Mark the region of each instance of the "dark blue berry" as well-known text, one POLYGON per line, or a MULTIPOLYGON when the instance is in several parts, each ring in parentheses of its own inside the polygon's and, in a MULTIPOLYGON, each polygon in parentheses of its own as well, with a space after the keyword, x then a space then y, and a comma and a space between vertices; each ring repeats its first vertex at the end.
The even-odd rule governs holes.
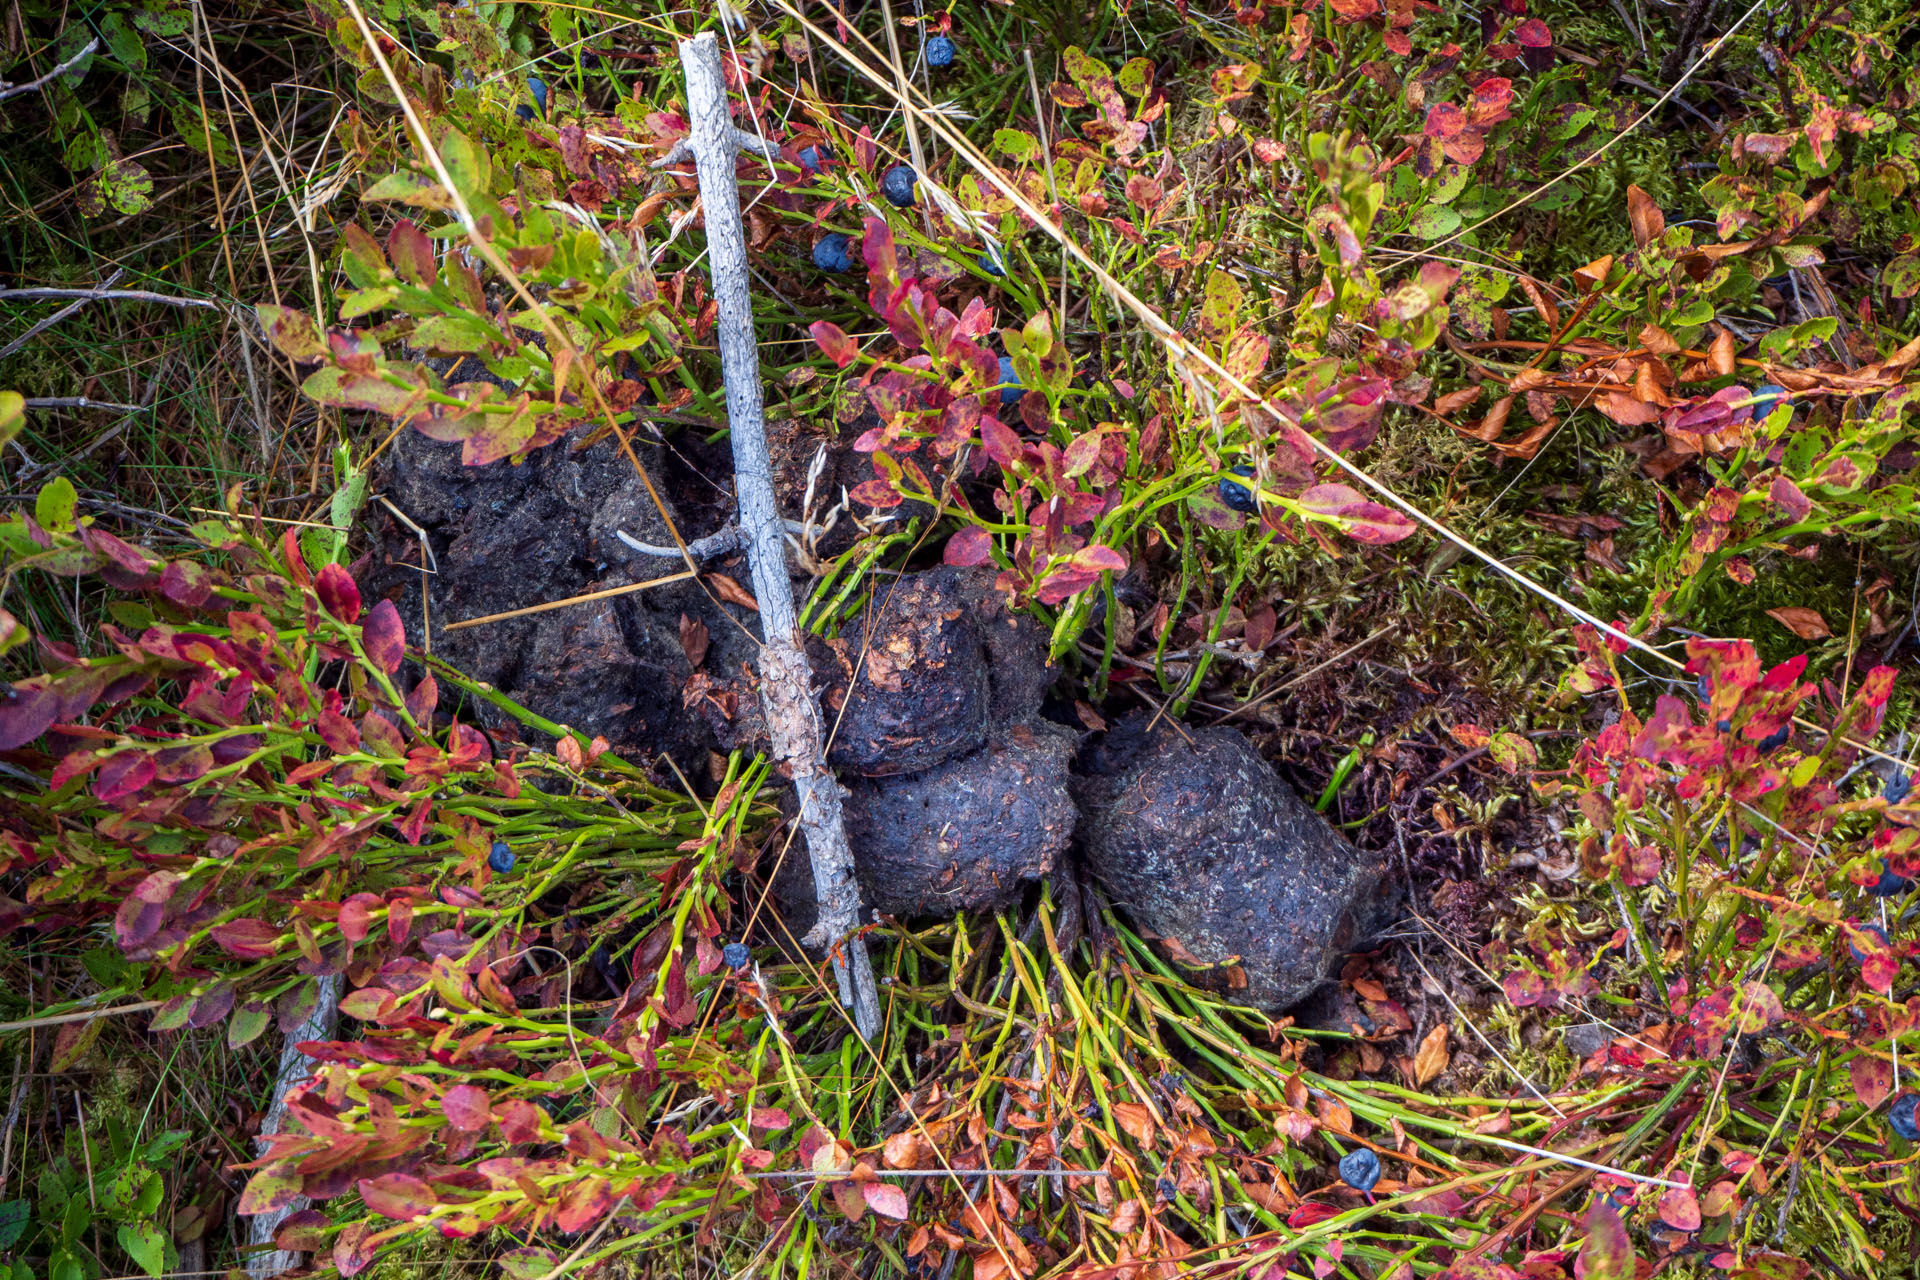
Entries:
POLYGON ((544 119, 549 109, 549 91, 546 82, 538 77, 528 76, 526 83, 527 87, 533 98, 540 114, 544 119))
POLYGON ((1889 804, 1900 804, 1907 798, 1911 790, 1912 778, 1910 774, 1903 772, 1896 772, 1886 780, 1883 789, 1883 795, 1889 804))
POLYGON ((1785 725, 1758 741, 1757 748, 1763 754, 1768 754, 1785 745, 1791 734, 1791 725, 1785 725))
POLYGON ((522 103, 515 106, 514 113, 521 121, 532 122, 535 118, 535 112, 532 106, 522 103))
POLYGON ((1342 1180, 1351 1187, 1362 1192, 1369 1192, 1377 1183, 1381 1175, 1381 1167, 1378 1157, 1371 1149, 1359 1148, 1345 1155, 1339 1164, 1339 1173, 1342 1180))
POLYGON ((725 945, 722 951, 722 960, 729 967, 737 971, 746 968, 751 959, 749 948, 745 944, 738 942, 730 942, 725 945))
MULTIPOLYGON (((1259 504, 1252 489, 1235 481, 1222 479, 1217 488, 1218 497, 1225 505, 1236 511, 1249 514, 1258 514, 1259 504)), ((1234 475, 1251 478, 1256 474, 1253 466, 1241 465, 1231 469, 1234 475)))
POLYGON ((1751 407, 1755 419, 1764 419, 1784 403, 1790 403, 1789 394, 1786 389, 1776 384, 1763 383, 1753 389, 1751 395, 1756 401, 1751 407))
POLYGON ((1023 385, 1010 357, 1002 355, 999 359, 999 376, 1001 387, 1001 401, 1003 405, 1018 402, 1024 394, 1023 385))
POLYGON ((998 278, 1005 277, 1005 271, 997 260, 989 253, 981 253, 977 259, 977 263, 986 274, 998 278))
POLYGON ((1908 1141, 1920 1141, 1920 1122, 1916 1116, 1916 1108, 1920 1108, 1920 1094, 1907 1093, 1893 1103, 1888 1112, 1888 1121, 1895 1134, 1908 1141))
POLYGON ((1731 731, 1731 720, 1727 718, 1717 720, 1715 725, 1717 732, 1724 733, 1731 731))
POLYGON ((824 154, 821 148, 814 146, 808 146, 799 151, 798 158, 804 171, 811 174, 817 174, 823 171, 826 163, 824 154))
POLYGON ((835 232, 824 237, 813 246, 812 259, 816 267, 823 271, 833 273, 845 273, 852 269, 853 262, 850 250, 850 239, 846 234, 835 232))
MULTIPOLYGON (((1891 946, 1889 937, 1885 930, 1876 925, 1864 925, 1862 931, 1876 936, 1883 945, 1891 946)), ((1867 957, 1850 938, 1848 944, 1850 954, 1856 963, 1864 963, 1867 957)))
POLYGON ((512 870, 515 864, 516 858, 506 841, 497 841, 492 844, 489 856, 489 866, 497 873, 504 874, 512 870))
POLYGON ((1711 698, 1710 686, 1707 675, 1703 672, 1697 676, 1696 691, 1698 699, 1702 702, 1708 702, 1711 698))
POLYGON ((945 68, 951 65, 955 60, 957 49, 951 38, 943 34, 935 36, 928 41, 925 52, 928 63, 932 68, 945 68))
POLYGON ((901 208, 912 207, 915 203, 914 191, 917 175, 911 166, 902 164, 887 170, 883 177, 881 185, 882 193, 891 204, 901 208))
POLYGON ((1866 890, 1869 894, 1876 897, 1887 898, 1902 896, 1911 886, 1911 880, 1892 871, 1889 863, 1884 857, 1881 862, 1881 873, 1877 881, 1866 890))

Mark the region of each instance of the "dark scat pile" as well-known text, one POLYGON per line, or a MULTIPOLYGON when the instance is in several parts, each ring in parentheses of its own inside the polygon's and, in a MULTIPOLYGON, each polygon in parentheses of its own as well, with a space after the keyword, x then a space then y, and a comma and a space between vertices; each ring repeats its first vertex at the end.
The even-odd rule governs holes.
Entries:
MULTIPOLYGON (((988 911, 1014 904, 1028 884, 1061 868, 1074 846, 1123 912, 1176 955, 1200 962, 1192 978, 1246 1004, 1280 1009, 1308 995, 1348 949, 1385 922, 1384 872, 1301 802, 1241 735, 1230 729, 1180 731, 1131 719, 1082 751, 1077 778, 1071 774, 1082 734, 1042 717, 1040 705, 1053 676, 1039 623, 1006 607, 989 570, 938 569, 878 584, 874 604, 836 639, 809 642, 835 765, 847 786, 846 821, 866 904, 896 918, 988 911)), ((708 750, 762 747, 749 610, 721 604, 691 581, 449 633, 446 623, 535 605, 672 571, 673 563, 633 559, 614 530, 663 546, 672 538, 631 465, 610 441, 581 452, 564 443, 537 451, 521 465, 461 466, 458 449, 404 431, 391 448, 382 491, 428 534, 438 568, 430 581, 435 653, 551 720, 606 737, 619 753, 644 764, 666 753, 690 776, 700 776, 708 750), (708 643, 696 667, 683 640, 682 618, 705 629, 708 643)), ((372 590, 395 600, 414 644, 421 641, 419 550, 414 534, 377 506, 372 590)), ((792 844, 774 880, 787 928, 799 936, 813 922, 812 874, 801 843, 792 844)), ((812 455, 792 448, 786 479, 812 455)), ((745 564, 713 566, 746 583, 745 564)), ((657 476, 658 449, 638 446, 657 476)))

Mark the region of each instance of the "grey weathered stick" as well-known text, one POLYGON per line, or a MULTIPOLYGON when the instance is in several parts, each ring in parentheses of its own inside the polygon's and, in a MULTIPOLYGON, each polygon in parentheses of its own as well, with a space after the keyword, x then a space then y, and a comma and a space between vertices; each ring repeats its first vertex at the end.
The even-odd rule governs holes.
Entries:
POLYGON ((47 73, 32 81, 18 84, 0 82, 0 101, 34 91, 69 71, 96 51, 100 42, 97 36, 78 52, 58 65, 47 73))
MULTIPOLYGON (((337 1024, 341 979, 337 975, 320 978, 318 1004, 306 1020, 286 1037, 270 1104, 259 1130, 262 1139, 278 1132, 285 1122, 288 1095, 293 1085, 311 1075, 312 1061, 297 1048, 302 1041, 331 1039, 337 1024)), ((278 1227, 289 1215, 308 1206, 306 1197, 297 1197, 281 1208, 251 1217, 248 1240, 255 1246, 271 1246, 278 1227)), ((264 1280, 300 1265, 303 1255, 269 1248, 248 1256, 247 1272, 258 1280, 264 1280)))
POLYGON ((819 919, 804 941, 830 947, 843 1005, 850 1007, 860 1034, 871 1041, 879 1033, 880 1013, 871 965, 859 930, 861 902, 842 816, 842 790, 825 760, 820 712, 811 690, 812 673, 803 652, 786 564, 785 527, 776 506, 767 447, 736 173, 739 133, 731 121, 717 38, 710 31, 679 43, 692 131, 688 146, 694 155, 708 238, 708 257, 718 312, 717 330, 735 469, 740 528, 744 533, 764 637, 760 668, 761 699, 775 758, 790 771, 799 802, 799 822, 811 856, 819 919))
POLYGON ((0 289, 0 300, 46 300, 75 299, 87 301, 118 300, 145 301, 185 308, 218 309, 218 304, 210 300, 175 296, 150 291, 101 288, 91 289, 51 287, 25 287, 10 289, 0 289))

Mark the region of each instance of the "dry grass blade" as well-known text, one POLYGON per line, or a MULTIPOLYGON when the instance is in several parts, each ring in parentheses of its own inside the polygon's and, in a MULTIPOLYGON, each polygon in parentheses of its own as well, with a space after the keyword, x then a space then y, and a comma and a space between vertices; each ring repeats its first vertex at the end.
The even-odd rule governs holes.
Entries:
POLYGON ((664 585, 696 578, 697 572, 689 570, 641 582, 582 594, 562 599, 447 624, 441 628, 444 633, 549 611, 589 602, 626 595, 664 585))

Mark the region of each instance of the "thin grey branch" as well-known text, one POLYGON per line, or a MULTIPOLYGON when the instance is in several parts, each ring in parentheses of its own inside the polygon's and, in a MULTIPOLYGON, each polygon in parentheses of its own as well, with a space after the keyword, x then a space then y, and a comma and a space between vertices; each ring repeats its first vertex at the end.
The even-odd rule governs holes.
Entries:
POLYGON ((95 400, 85 396, 71 397, 56 397, 26 398, 24 402, 27 408, 64 408, 97 409, 130 413, 140 412, 148 406, 95 400))
MULTIPOLYGON (((23 334, 0 350, 0 359, 4 359, 20 351, 35 337, 84 308, 93 298, 82 298, 72 302, 67 306, 37 322, 23 334)), ((117 267, 99 288, 108 289, 118 282, 125 270, 117 267)))
MULTIPOLYGON (((688 543, 687 550, 695 560, 710 560, 745 549, 748 545, 748 538, 736 523, 729 523, 719 531, 688 543)), ((682 554, 679 548, 641 542, 621 530, 616 530, 616 535, 626 546, 640 555, 668 559, 682 559, 682 554)), ((806 525, 799 521, 785 520, 784 525, 788 533, 802 537, 808 532, 806 525)))
POLYGON ((211 300, 180 297, 140 290, 55 288, 45 288, 0 289, 0 300, 36 300, 79 299, 85 301, 123 300, 134 301, 145 301, 186 308, 218 309, 218 304, 211 300))
POLYGON ((710 276, 718 309, 716 337, 720 350, 739 511, 765 640, 760 653, 760 694, 773 755, 792 780, 799 803, 799 824, 810 852, 818 907, 818 921, 803 942, 828 949, 843 1006, 851 1010, 855 1028, 871 1042, 880 1030, 880 1011, 871 962, 860 934, 862 905, 842 813, 843 791, 825 759, 821 714, 803 648, 787 570, 785 524, 777 511, 767 442, 736 171, 742 133, 732 124, 716 37, 710 31, 679 43, 692 131, 688 147, 695 161, 707 232, 710 276))
POLYGON ((97 36, 77 53, 34 81, 17 85, 0 81, 0 101, 34 91, 49 83, 92 55, 100 45, 97 36))

